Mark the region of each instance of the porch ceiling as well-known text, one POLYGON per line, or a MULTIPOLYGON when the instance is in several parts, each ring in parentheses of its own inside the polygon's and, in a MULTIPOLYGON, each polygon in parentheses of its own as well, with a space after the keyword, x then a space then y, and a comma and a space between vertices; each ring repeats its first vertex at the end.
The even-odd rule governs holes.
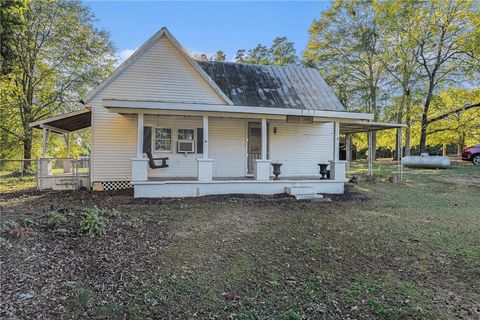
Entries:
POLYGON ((86 108, 81 110, 68 113, 61 115, 38 121, 31 123, 30 127, 39 129, 46 128, 51 131, 59 133, 70 132, 86 128, 91 126, 91 111, 86 108))

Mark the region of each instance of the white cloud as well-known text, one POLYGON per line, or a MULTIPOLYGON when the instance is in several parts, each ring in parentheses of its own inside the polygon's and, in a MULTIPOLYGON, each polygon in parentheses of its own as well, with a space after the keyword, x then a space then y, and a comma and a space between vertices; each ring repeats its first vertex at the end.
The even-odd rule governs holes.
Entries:
POLYGON ((120 64, 122 63, 129 57, 137 50, 137 48, 133 49, 129 48, 123 50, 117 54, 118 64, 120 64))

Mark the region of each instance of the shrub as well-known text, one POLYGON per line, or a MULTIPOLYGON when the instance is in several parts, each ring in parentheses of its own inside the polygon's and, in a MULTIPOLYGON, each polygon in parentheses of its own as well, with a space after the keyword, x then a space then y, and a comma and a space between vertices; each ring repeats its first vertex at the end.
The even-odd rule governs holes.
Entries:
POLYGON ((26 227, 31 227, 37 225, 38 225, 38 221, 35 220, 31 218, 25 218, 23 222, 23 225, 26 227))
POLYGON ((114 209, 101 209, 95 206, 93 208, 89 208, 85 210, 86 213, 90 212, 95 214, 101 217, 114 218, 118 217, 120 213, 119 212, 118 210, 114 209))
POLYGON ((48 225, 54 228, 57 228, 67 223, 68 222, 68 218, 67 216, 62 214, 55 211, 53 211, 48 214, 47 225, 48 225))
POLYGON ((86 234, 91 237, 105 234, 106 230, 106 226, 105 219, 99 215, 96 210, 87 210, 82 218, 80 222, 80 233, 86 234))

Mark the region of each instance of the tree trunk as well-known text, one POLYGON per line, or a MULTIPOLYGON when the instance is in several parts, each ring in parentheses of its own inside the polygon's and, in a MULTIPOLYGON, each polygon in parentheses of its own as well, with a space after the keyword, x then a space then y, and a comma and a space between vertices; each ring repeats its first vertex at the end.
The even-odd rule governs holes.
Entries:
POLYGON ((378 132, 374 131, 372 133, 372 161, 376 161, 376 147, 377 133, 378 132))
POLYGON ((25 129, 24 130, 24 137, 22 141, 23 145, 23 159, 27 160, 28 161, 24 161, 24 165, 23 169, 24 173, 28 172, 31 166, 31 161, 30 161, 32 153, 32 145, 33 129, 29 128, 25 129))

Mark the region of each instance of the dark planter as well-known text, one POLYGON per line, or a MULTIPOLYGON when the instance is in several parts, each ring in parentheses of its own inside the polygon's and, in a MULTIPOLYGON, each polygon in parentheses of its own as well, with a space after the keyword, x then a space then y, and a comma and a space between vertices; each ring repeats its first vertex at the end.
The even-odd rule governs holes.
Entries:
POLYGON ((273 163, 271 164, 273 167, 273 174, 275 175, 274 180, 279 180, 278 176, 281 174, 280 167, 281 169, 282 163, 273 163))
POLYGON ((328 164, 323 163, 319 163, 321 164, 318 164, 320 168, 320 169, 319 173, 321 174, 321 178, 319 179, 324 180, 328 179, 327 176, 327 170, 328 164))

